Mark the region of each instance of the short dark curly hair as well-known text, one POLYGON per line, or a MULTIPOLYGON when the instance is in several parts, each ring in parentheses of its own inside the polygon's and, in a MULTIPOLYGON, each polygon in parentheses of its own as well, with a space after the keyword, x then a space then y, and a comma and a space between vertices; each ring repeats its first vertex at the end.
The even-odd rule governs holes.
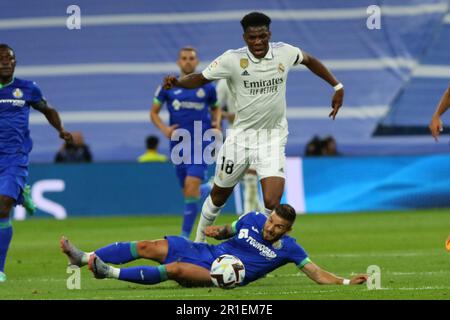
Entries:
POLYGON ((245 32, 248 27, 252 27, 267 26, 268 30, 270 28, 271 18, 266 15, 262 13, 258 12, 252 12, 244 16, 240 22, 242 27, 244 31, 245 32))
POLYGON ((5 49, 9 49, 12 53, 14 58, 15 56, 15 51, 8 45, 4 43, 0 43, 0 48, 5 49))
POLYGON ((285 220, 290 222, 292 226, 293 223, 294 224, 296 217, 296 212, 294 208, 288 204, 281 204, 277 206, 276 206, 274 210, 276 214, 285 220))

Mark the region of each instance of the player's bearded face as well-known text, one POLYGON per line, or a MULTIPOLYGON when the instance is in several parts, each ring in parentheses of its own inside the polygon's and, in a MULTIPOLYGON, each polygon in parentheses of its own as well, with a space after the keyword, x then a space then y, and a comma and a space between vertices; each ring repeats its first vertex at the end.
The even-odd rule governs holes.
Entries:
POLYGON ((187 75, 192 73, 196 71, 195 70, 199 62, 195 51, 181 51, 177 62, 178 65, 183 74, 187 75))
POLYGON ((265 224, 263 230, 263 238, 267 241, 275 242, 279 239, 285 234, 291 230, 291 226, 289 222, 278 216, 276 213, 272 212, 265 224))
POLYGON ((263 58, 267 53, 269 49, 269 44, 271 33, 266 26, 261 26, 257 27, 248 27, 244 33, 243 37, 251 53, 257 58, 263 58))
POLYGON ((0 77, 5 78, 7 78, 11 77, 14 73, 16 63, 14 55, 12 51, 6 48, 1 48, 0 51, 0 77))

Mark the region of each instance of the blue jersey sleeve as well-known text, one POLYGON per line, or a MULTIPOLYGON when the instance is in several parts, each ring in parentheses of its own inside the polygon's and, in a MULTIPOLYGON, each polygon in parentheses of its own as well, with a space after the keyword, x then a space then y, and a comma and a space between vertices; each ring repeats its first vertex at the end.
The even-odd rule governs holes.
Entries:
POLYGON ((294 242, 293 242, 291 247, 290 250, 290 260, 298 266, 296 267, 303 268, 307 263, 311 262, 305 250, 298 244, 294 242))
POLYGON ((237 234, 244 224, 248 222, 253 218, 256 213, 254 212, 250 212, 248 213, 243 215, 237 220, 232 223, 232 229, 234 234, 237 234))
POLYGON ((167 91, 160 86, 158 86, 154 96, 153 102, 157 104, 163 105, 168 99, 167 91))
POLYGON ((33 104, 42 101, 44 98, 40 89, 34 81, 31 86, 30 100, 29 103, 33 104))

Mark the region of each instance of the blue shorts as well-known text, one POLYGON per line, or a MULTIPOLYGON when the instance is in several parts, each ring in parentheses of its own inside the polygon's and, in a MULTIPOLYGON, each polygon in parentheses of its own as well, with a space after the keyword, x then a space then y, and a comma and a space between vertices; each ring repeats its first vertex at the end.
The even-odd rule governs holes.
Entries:
POLYGON ((165 238, 168 242, 168 253, 166 258, 163 264, 168 264, 174 262, 181 262, 190 263, 205 268, 209 271, 212 264, 216 257, 214 255, 209 244, 203 243, 196 243, 179 236, 166 236, 165 238))
POLYGON ((206 177, 207 173, 207 165, 205 164, 181 164, 175 166, 177 176, 181 187, 184 188, 184 186, 185 180, 187 176, 197 177, 203 181, 206 177))
POLYGON ((16 200, 16 204, 23 204, 22 192, 25 186, 28 175, 28 168, 27 166, 11 164, 5 165, 0 164, 0 195, 7 196, 16 200))

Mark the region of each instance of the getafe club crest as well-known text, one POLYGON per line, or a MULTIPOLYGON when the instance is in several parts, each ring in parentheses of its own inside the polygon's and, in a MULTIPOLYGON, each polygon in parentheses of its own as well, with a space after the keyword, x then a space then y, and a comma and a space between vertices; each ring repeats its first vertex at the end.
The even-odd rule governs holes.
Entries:
POLYGON ((281 240, 278 240, 278 241, 272 244, 273 248, 278 249, 278 250, 282 248, 283 246, 283 244, 281 240))
POLYGON ((245 69, 246 68, 248 67, 248 59, 244 58, 243 58, 241 59, 240 60, 240 64, 241 68, 245 69))
POLYGON ((197 90, 196 94, 198 98, 204 98, 206 94, 205 93, 205 92, 203 88, 199 88, 201 89, 197 90))
POLYGON ((23 92, 18 88, 16 88, 13 92, 13 96, 17 99, 19 99, 23 97, 23 92))
POLYGON ((278 71, 280 74, 284 73, 285 69, 284 65, 281 63, 279 63, 278 67, 278 71))

